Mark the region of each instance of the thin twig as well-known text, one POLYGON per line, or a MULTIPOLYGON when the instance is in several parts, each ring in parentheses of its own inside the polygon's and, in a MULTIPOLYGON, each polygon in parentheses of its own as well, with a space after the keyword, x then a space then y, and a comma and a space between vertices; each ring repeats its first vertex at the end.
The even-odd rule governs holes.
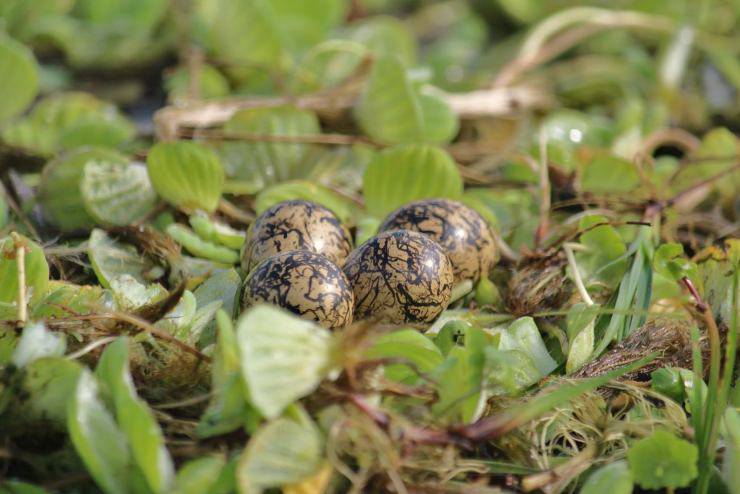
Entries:
POLYGON ((88 353, 94 349, 112 342, 116 340, 119 336, 109 336, 94 341, 82 348, 64 357, 69 360, 74 360, 88 353))
POLYGON ((15 246, 15 258, 17 267, 18 297, 17 301, 18 305, 17 310, 17 318, 20 325, 25 325, 27 318, 26 282, 25 259, 26 247, 24 244, 23 239, 15 232, 10 233, 15 246))
POLYGON ((570 264, 574 277, 574 282, 583 301, 589 306, 595 305, 588 292, 584 284, 574 255, 572 245, 567 242, 563 244, 563 250, 565 251, 568 262, 570 264))
POLYGON ((547 234, 549 229, 549 218, 551 202, 551 187, 549 177, 547 150, 547 135, 543 127, 539 134, 539 151, 540 155, 539 168, 539 187, 540 195, 539 218, 539 223, 535 235, 535 245, 539 245, 547 234))

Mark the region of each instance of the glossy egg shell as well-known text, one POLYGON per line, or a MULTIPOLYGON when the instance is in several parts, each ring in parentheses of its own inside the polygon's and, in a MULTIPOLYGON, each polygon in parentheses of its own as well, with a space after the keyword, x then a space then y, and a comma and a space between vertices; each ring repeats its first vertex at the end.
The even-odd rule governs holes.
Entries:
POLYGON ((249 231, 242 257, 242 266, 246 273, 268 257, 284 252, 305 250, 323 255, 341 267, 352 248, 351 239, 348 231, 333 212, 318 204, 303 200, 292 200, 279 203, 263 212, 255 221, 249 231))
POLYGON ((459 202, 445 199, 433 199, 413 202, 403 206, 390 214, 381 225, 380 231, 389 231, 398 229, 415 231, 426 235, 443 247, 451 260, 456 283, 468 279, 475 281, 488 274, 497 261, 497 251, 491 228, 483 217, 473 209, 459 202))
POLYGON ((398 230, 383 233, 371 238, 353 252, 347 260, 344 270, 355 294, 355 319, 374 317, 392 323, 425 323, 433 320, 449 305, 453 283, 453 274, 451 262, 441 247, 429 238, 416 232, 398 230))
POLYGON ((263 261, 255 267, 245 281, 242 308, 261 302, 269 303, 286 309, 306 319, 312 320, 327 328, 339 328, 352 323, 354 301, 352 289, 345 275, 337 265, 322 255, 306 251, 292 251, 273 256, 263 261))

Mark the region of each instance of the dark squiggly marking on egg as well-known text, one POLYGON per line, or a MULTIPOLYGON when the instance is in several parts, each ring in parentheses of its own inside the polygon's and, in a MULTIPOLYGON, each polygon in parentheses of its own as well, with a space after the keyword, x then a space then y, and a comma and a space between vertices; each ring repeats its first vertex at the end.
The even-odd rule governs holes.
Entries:
POLYGON ((258 264, 246 279, 243 300, 243 308, 262 302, 273 304, 286 309, 306 319, 316 321, 321 325, 330 329, 344 327, 352 322, 354 299, 352 289, 345 275, 337 265, 322 255, 306 251, 293 251, 279 254, 271 257, 258 264))
POLYGON ((488 224, 482 216, 471 208, 459 202, 445 199, 432 199, 413 202, 403 206, 390 214, 380 227, 380 231, 389 231, 397 229, 414 231, 425 234, 445 249, 452 263, 456 283, 469 278, 475 282, 488 274, 497 261, 497 251, 492 232, 488 224))
POLYGON ((332 211, 318 204, 303 200, 292 200, 279 203, 262 213, 255 221, 251 228, 243 251, 242 264, 243 269, 248 272, 266 258, 284 252, 305 250, 323 255, 341 267, 352 248, 349 232, 332 211))
POLYGON ((453 274, 451 262, 442 248, 426 236, 412 231, 397 230, 380 234, 370 239, 353 252, 347 260, 344 270, 355 294, 355 319, 374 317, 392 323, 425 323, 433 320, 449 305, 453 283, 453 274))

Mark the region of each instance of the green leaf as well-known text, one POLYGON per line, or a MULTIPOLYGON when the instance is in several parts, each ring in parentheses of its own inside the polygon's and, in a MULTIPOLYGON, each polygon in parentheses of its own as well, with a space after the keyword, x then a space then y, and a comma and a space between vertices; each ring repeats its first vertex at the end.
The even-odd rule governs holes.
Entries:
POLYGON ((213 2, 201 2, 201 15, 207 30, 206 37, 210 47, 220 59, 234 65, 261 65, 273 68, 281 68, 285 60, 291 53, 300 52, 322 40, 331 28, 340 21, 343 13, 343 6, 341 0, 319 0, 309 3, 298 0, 220 0, 213 2))
POLYGON ((220 199, 224 181, 224 171, 218 156, 210 149, 194 142, 186 141, 159 143, 152 147, 148 154, 147 161, 148 172, 152 185, 159 195, 168 202, 177 207, 186 210, 193 210, 202 209, 209 212, 215 211, 220 199))
POLYGON ((697 265, 687 259, 684 255, 684 250, 682 245, 677 243, 667 243, 659 246, 654 254, 653 261, 653 265, 656 272, 676 282, 680 281, 682 277, 687 277, 696 283, 699 278, 697 265))
POLYGON ((49 331, 43 323, 31 323, 24 328, 18 343, 12 357, 12 362, 17 368, 22 368, 38 359, 48 357, 59 357, 64 354, 66 347, 66 339, 64 335, 49 331))
MULTIPOLYGON (((251 181, 257 184, 269 185, 304 176, 306 167, 302 166, 308 155, 319 151, 315 145, 296 143, 274 142, 243 142, 224 142, 220 147, 226 169, 230 177, 251 181)), ((321 134, 317 116, 312 112, 288 106, 282 107, 248 109, 236 113, 224 125, 223 129, 226 133, 293 137, 321 134)))
POLYGON ((12 480, 7 480, 0 483, 0 494, 48 494, 48 492, 44 489, 25 482, 12 480))
POLYGON ((428 198, 459 198, 463 190, 462 178, 452 158, 442 149, 424 144, 411 144, 392 147, 376 155, 368 165, 364 175, 364 192, 366 207, 371 215, 381 218, 403 204, 419 199, 428 198))
POLYGON ((41 155, 51 155, 63 147, 69 148, 86 145, 116 146, 131 139, 135 134, 135 128, 131 122, 121 114, 116 106, 101 100, 90 94, 81 92, 55 93, 43 99, 36 105, 28 116, 2 129, 2 137, 8 144, 26 149, 41 155))
MULTIPOLYGON (((22 391, 24 398, 20 407, 12 410, 12 423, 22 424, 27 420, 36 427, 40 425, 46 429, 53 430, 66 431, 68 404, 70 398, 73 394, 82 368, 78 363, 61 357, 49 356, 35 359, 27 365, 22 386, 22 391)), ((54 354, 60 356, 63 352, 63 344, 62 351, 54 354)))
POLYGON ((287 81, 296 93, 309 93, 328 89, 336 86, 345 80, 357 70, 366 55, 367 49, 360 43, 349 40, 327 40, 311 48, 295 71, 291 80, 287 81))
POLYGON ((627 452, 627 457, 632 475, 636 484, 646 489, 675 488, 688 486, 697 475, 697 461, 698 453, 695 445, 677 437, 671 433, 663 430, 657 430, 650 436, 635 442, 627 452))
POLYGON ((63 155, 47 163, 43 170, 39 187, 38 196, 46 214, 54 224, 64 231, 70 231, 90 227, 95 224, 95 219, 87 212, 80 185, 84 175, 85 166, 90 162, 111 163, 125 165, 128 161, 125 156, 112 150, 97 148, 83 148, 63 155))
POLYGON ((537 327, 534 320, 530 317, 520 317, 505 329, 499 328, 495 328, 500 336, 499 350, 515 350, 520 351, 532 358, 537 369, 540 373, 540 377, 544 377, 550 374, 557 366, 557 364, 548 352, 537 327))
POLYGON ((583 303, 576 303, 569 309, 566 320, 566 330, 569 341, 569 348, 568 357, 566 365, 566 373, 570 374, 578 369, 589 361, 594 349, 594 331, 595 321, 599 311, 599 305, 589 306, 583 303))
POLYGON ((197 89, 197 96, 202 100, 216 99, 228 96, 230 92, 229 81, 220 71, 211 65, 203 63, 195 73, 195 80, 191 82, 191 72, 188 67, 182 66, 171 72, 165 74, 164 85, 167 91, 169 100, 175 102, 179 100, 186 100, 191 97, 190 92, 191 84, 194 84, 197 89))
POLYGON ((2 97, 0 101, 0 124, 19 114, 29 106, 37 94, 39 82, 38 66, 32 51, 22 44, 0 32, 0 71, 3 75, 0 79, 0 93, 2 97))
POLYGON ((355 115, 362 130, 370 137, 383 143, 392 144, 419 142, 423 143, 442 144, 450 142, 457 133, 459 124, 457 117, 443 100, 432 94, 426 93, 422 94, 411 82, 401 61, 396 56, 382 56, 375 61, 365 89, 355 110, 355 115))
POLYGON ((137 222, 146 216, 156 204, 156 195, 149 180, 146 167, 140 163, 130 163, 126 164, 93 160, 86 163, 80 187, 87 212, 100 223, 109 225, 124 226, 137 222))
POLYGON ((237 323, 237 341, 240 352, 241 368, 250 401, 261 414, 268 418, 275 418, 290 404, 313 391, 325 377, 331 365, 331 338, 329 332, 313 323, 299 318, 287 312, 272 306, 258 305, 250 309, 240 317, 237 323))
POLYGON ((413 383, 418 376, 418 372, 428 373, 443 362, 443 357, 437 346, 427 337, 415 329, 405 329, 380 335, 374 342, 372 347, 368 349, 366 356, 372 359, 397 359, 403 361, 407 361, 414 366, 414 370, 402 363, 398 364, 386 365, 384 372, 387 378, 403 382, 413 383))
POLYGON ((307 180, 296 180, 281 183, 267 188, 260 192, 255 199, 255 211, 260 214, 274 205, 287 200, 298 199, 308 200, 322 205, 331 210, 344 223, 351 223, 358 207, 350 200, 341 196, 329 188, 307 180))
POLYGON ((623 240, 612 226, 605 224, 593 227, 600 223, 609 223, 605 217, 598 215, 590 215, 582 218, 578 226, 584 232, 580 238, 580 242, 587 250, 575 254, 578 267, 582 270, 582 276, 587 285, 600 282, 612 287, 616 286, 629 264, 629 260, 625 255, 627 250, 623 240))
POLYGON ((112 394, 115 407, 116 417, 129 442, 134 462, 143 474, 151 490, 156 493, 167 492, 174 478, 174 466, 165 445, 163 434, 154 416, 145 402, 139 398, 132 380, 129 367, 129 339, 122 336, 106 347, 98 363, 95 373, 98 378, 107 385, 112 394))
MULTIPOLYGON (((680 168, 674 177, 671 186, 671 190, 678 193, 735 165, 736 161, 735 157, 740 153, 740 141, 734 133, 725 127, 719 127, 711 130, 705 134, 698 149, 690 156, 698 162, 680 168)), ((740 185, 740 172, 736 171, 720 180, 714 182, 714 187, 718 188, 725 194, 732 195, 740 185)))
POLYGON ((174 491, 175 494, 200 494, 210 492, 210 488, 215 485, 226 463, 222 457, 216 456, 208 456, 191 460, 185 463, 177 473, 176 484, 174 491))
POLYGON ((444 362, 433 375, 438 384, 437 388, 438 400, 432 407, 433 413, 452 423, 459 422, 467 423, 477 419, 482 411, 482 405, 485 400, 482 390, 483 382, 484 346, 477 346, 469 345, 466 337, 466 347, 455 346, 451 348, 444 362))
POLYGON ((723 432, 725 448, 725 454, 722 466, 722 473, 725 483, 729 487, 731 494, 736 494, 740 493, 740 415, 736 409, 732 407, 727 407, 724 413, 723 426, 723 432))
POLYGON ((674 368, 664 368, 657 369, 651 373, 651 389, 652 389, 680 403, 682 403, 687 397, 686 388, 682 377, 678 369, 674 368))
POLYGON ((128 446, 125 435, 117 426, 112 417, 98 397, 98 385, 94 376, 89 370, 83 369, 69 404, 67 424, 71 441, 90 474, 101 489, 108 494, 127 494, 130 463, 128 446))
POLYGON ((416 62, 417 52, 417 43, 414 35, 407 24, 395 17, 382 15, 368 17, 350 25, 348 34, 350 38, 365 45, 376 57, 389 56, 398 56, 404 65, 411 66, 416 62))
POLYGON ((103 229, 93 229, 88 241, 88 256, 100 284, 110 289, 112 280, 127 275, 143 285, 147 283, 142 274, 147 268, 147 264, 144 259, 133 246, 119 242, 110 237, 103 229))
POLYGON ((26 295, 26 302, 34 303, 41 299, 45 293, 49 282, 49 268, 42 248, 36 243, 21 235, 16 234, 0 238, 0 303, 6 303, 10 304, 18 302, 19 287, 17 254, 19 249, 24 248, 24 260, 26 295))
POLYGON ((303 424, 284 418, 279 418, 259 429, 249 442, 239 460, 236 473, 240 493, 246 494, 261 493, 265 489, 298 482, 310 476, 319 469, 323 457, 321 439, 317 430, 312 424, 303 424))
POLYGON ((585 168, 580 178, 580 187, 583 192, 589 192, 595 194, 624 194, 634 191, 640 184, 640 178, 635 166, 631 162, 614 156, 600 156, 593 159, 585 168))
POLYGON ((631 494, 633 491, 633 485, 632 476, 626 462, 621 460, 603 466, 591 474, 581 488, 580 494, 602 494, 607 492, 611 494, 631 494))
POLYGON ((189 252, 197 257, 214 261, 227 265, 236 264, 239 260, 239 254, 237 251, 209 241, 204 240, 189 228, 178 223, 172 223, 165 228, 166 233, 183 246, 189 252))

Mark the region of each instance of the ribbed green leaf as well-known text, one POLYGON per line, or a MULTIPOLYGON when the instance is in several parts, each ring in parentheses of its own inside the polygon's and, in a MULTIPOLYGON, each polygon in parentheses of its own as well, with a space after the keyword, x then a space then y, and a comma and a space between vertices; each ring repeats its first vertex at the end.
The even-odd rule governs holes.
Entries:
POLYGON ((21 113, 33 100, 37 94, 39 81, 38 66, 31 50, 0 32, 0 84, 0 123, 21 113))
POLYGON ((444 101, 431 94, 422 94, 411 82, 402 63, 396 56, 388 55, 379 58, 375 61, 364 92, 355 110, 355 115, 363 131, 369 136, 383 143, 392 144, 416 142, 435 143, 445 143, 451 141, 457 132, 459 123, 456 116, 444 101))
POLYGON ((415 144, 398 146, 382 151, 369 163, 364 176, 364 192, 366 207, 370 214, 377 217, 382 217, 402 205, 411 201, 424 198, 457 198, 462 194, 463 188, 462 178, 452 158, 442 149, 427 145, 415 144))
POLYGON ((308 424, 301 424, 285 418, 280 418, 259 429, 251 439, 239 460, 236 473, 240 493, 245 494, 261 493, 266 488, 282 486, 300 481, 310 476, 319 468, 322 460, 321 439, 316 428, 308 424))
POLYGON ((272 306, 259 305, 252 308, 239 318, 237 325, 237 340, 240 352, 242 374, 246 384, 251 403, 267 418, 275 418, 290 404, 314 390, 329 371, 331 338, 328 331, 309 321, 303 320, 287 312, 272 306))
POLYGON ((157 198, 149 180, 146 167, 140 163, 121 163, 92 160, 86 163, 80 188, 86 209, 99 223, 108 225, 125 226, 140 220, 155 206, 157 198))
POLYGON ((63 231, 70 231, 93 226, 96 220, 87 212, 80 187, 86 163, 95 161, 119 164, 124 164, 128 161, 125 156, 114 151, 100 148, 84 148, 64 155, 50 162, 44 167, 39 188, 39 199, 44 209, 45 214, 63 231))
POLYGON ((83 369, 69 405, 67 422, 70 438, 78 454, 87 468, 87 470, 101 489, 108 494, 128 494, 129 460, 129 448, 125 437, 98 396, 98 385, 94 376, 89 370, 83 369))
POLYGON ((187 210, 194 210, 201 209, 211 212, 216 209, 221 195, 224 179, 224 171, 218 156, 210 149, 197 143, 186 141, 159 143, 150 150, 147 159, 148 172, 152 185, 159 195, 174 206, 187 210))

